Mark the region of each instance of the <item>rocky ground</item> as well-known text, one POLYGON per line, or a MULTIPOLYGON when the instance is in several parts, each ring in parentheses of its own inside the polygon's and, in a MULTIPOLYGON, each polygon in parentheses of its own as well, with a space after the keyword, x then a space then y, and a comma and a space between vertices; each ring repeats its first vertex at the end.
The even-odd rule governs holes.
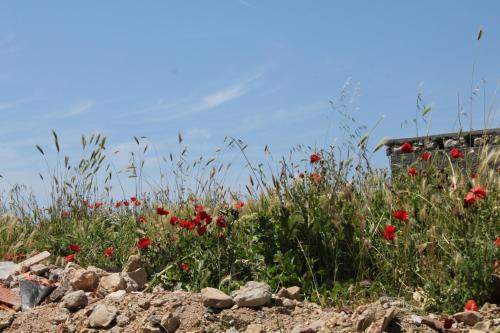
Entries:
POLYGON ((353 308, 322 308, 316 304, 302 301, 299 287, 290 287, 273 294, 270 287, 263 283, 250 282, 239 290, 228 295, 214 288, 206 288, 199 294, 180 291, 171 292, 157 289, 151 292, 141 292, 147 277, 138 256, 132 256, 122 272, 109 273, 94 267, 83 268, 71 263, 64 269, 32 262, 14 267, 13 273, 3 277, 3 286, 0 290, 0 312, 0 332, 124 332, 163 333, 200 332, 252 333, 275 332, 310 333, 319 332, 428 332, 471 333, 500 332, 500 305, 485 304, 477 311, 467 311, 448 316, 418 316, 415 308, 399 299, 383 298, 374 303, 353 308))

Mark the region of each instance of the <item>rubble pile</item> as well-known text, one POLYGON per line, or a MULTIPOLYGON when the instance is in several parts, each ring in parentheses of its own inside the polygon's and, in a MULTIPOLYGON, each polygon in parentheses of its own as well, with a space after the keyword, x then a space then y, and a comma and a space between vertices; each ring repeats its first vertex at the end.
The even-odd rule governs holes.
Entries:
POLYGON ((91 266, 84 268, 70 262, 63 268, 48 264, 49 252, 43 252, 20 263, 0 262, 0 332, 110 332, 177 333, 186 332, 195 333, 240 332, 251 333, 282 332, 302 333, 337 332, 347 333, 352 332, 413 332, 474 333, 500 332, 500 306, 486 303, 477 311, 463 311, 450 316, 427 315, 419 317, 417 310, 402 300, 385 297, 376 302, 354 308, 323 308, 316 304, 304 301, 299 287, 282 288, 276 293, 265 283, 251 281, 229 295, 216 288, 203 288, 199 294, 180 291, 169 292, 155 287, 152 292, 141 292, 146 285, 148 277, 139 256, 131 256, 121 272, 110 272, 91 266))

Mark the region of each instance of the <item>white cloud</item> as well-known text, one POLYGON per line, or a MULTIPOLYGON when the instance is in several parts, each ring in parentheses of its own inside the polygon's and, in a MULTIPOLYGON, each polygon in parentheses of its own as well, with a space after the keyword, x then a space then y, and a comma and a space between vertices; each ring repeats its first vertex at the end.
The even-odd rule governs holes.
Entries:
POLYGON ((91 108, 95 106, 96 102, 92 100, 88 100, 79 103, 75 105, 69 110, 65 112, 64 116, 69 117, 76 116, 84 113, 91 109, 91 108))
POLYGON ((175 105, 175 106, 165 108, 161 110, 163 113, 172 112, 168 115, 163 117, 158 116, 144 119, 140 122, 145 123, 163 121, 170 121, 213 109, 244 96, 256 88, 258 79, 262 76, 262 72, 257 74, 240 78, 237 82, 220 89, 212 93, 196 98, 192 98, 188 101, 185 100, 181 103, 171 103, 166 105, 175 105))

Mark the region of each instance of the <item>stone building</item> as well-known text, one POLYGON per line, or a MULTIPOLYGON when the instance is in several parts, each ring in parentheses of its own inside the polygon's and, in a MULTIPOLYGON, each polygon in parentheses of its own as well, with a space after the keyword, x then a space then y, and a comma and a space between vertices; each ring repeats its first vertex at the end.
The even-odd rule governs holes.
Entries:
MULTIPOLYGON (((387 140, 385 144, 387 148, 386 151, 390 161, 390 166, 392 175, 396 175, 401 171, 413 166, 417 167, 425 162, 423 157, 427 156, 432 158, 432 163, 439 168, 444 169, 451 164, 469 172, 476 172, 478 167, 481 156, 485 156, 492 152, 498 152, 500 145, 500 128, 494 128, 475 131, 450 133, 440 134, 427 136, 404 138, 387 140), (462 157, 453 158, 451 153, 452 151, 456 154, 462 157)), ((490 167, 500 171, 500 165, 499 154, 495 154, 497 158, 492 158, 489 162, 490 167)))

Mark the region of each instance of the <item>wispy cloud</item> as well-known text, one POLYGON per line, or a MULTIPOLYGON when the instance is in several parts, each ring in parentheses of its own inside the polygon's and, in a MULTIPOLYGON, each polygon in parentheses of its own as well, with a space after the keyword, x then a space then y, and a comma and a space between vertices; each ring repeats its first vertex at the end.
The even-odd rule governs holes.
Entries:
POLYGON ((8 110, 13 109, 20 105, 21 104, 31 101, 31 98, 24 98, 26 99, 21 99, 13 101, 4 102, 0 102, 0 111, 4 110, 8 110))
MULTIPOLYGON (((171 103, 172 107, 167 107, 163 109, 157 109, 158 112, 164 113, 171 113, 165 116, 157 116, 153 118, 146 118, 141 121, 144 123, 162 121, 170 121, 175 120, 213 109, 242 97, 246 95, 257 88, 258 82, 262 75, 262 73, 258 73, 254 75, 243 77, 233 83, 218 90, 199 97, 192 98, 188 100, 184 99, 182 103, 171 103)), ((150 110, 149 108, 145 110, 150 110)))
POLYGON ((248 83, 250 82, 243 82, 230 86, 226 87, 218 91, 208 95, 204 96, 202 100, 202 104, 199 106, 203 109, 209 109, 218 106, 235 99, 244 95, 250 90, 248 83))
POLYGON ((65 112, 64 116, 68 117, 77 116, 82 114, 88 111, 95 106, 96 102, 92 100, 88 100, 79 103, 75 105, 66 112, 65 112))
POLYGON ((43 118, 50 118, 48 119, 57 118, 65 118, 76 117, 81 115, 87 112, 93 108, 96 104, 95 100, 88 99, 90 100, 85 100, 74 103, 68 107, 62 108, 57 111, 44 114, 43 118))

